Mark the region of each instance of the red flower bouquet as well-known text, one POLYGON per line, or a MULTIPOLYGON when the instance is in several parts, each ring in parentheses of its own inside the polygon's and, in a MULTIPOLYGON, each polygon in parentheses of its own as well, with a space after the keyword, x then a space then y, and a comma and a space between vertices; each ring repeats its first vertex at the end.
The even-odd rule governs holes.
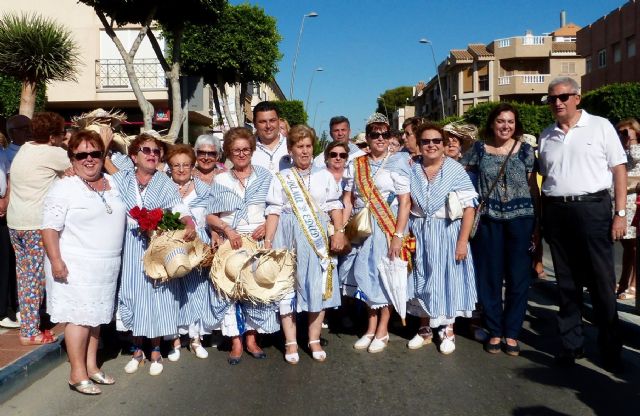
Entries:
POLYGON ((129 211, 130 216, 138 222, 139 227, 142 231, 151 232, 156 230, 159 224, 163 217, 164 213, 162 209, 158 208, 150 210, 136 206, 129 211))

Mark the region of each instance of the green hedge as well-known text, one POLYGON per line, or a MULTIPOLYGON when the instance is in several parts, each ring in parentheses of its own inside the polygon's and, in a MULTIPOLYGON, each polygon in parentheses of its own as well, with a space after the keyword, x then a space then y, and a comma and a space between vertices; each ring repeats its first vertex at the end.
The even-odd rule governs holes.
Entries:
POLYGON ((636 82, 634 83, 625 83, 611 84, 588 92, 583 95, 580 106, 590 113, 606 118, 610 121, 615 124, 624 119, 632 117, 636 118, 640 117, 640 83, 636 82))
MULTIPOLYGON (((519 112, 520 118, 523 125, 524 133, 532 134, 538 137, 542 131, 553 122, 553 117, 547 105, 536 105, 511 102, 510 104, 519 112)), ((477 105, 471 108, 464 114, 463 119, 467 122, 475 125, 482 131, 489 114, 500 102, 485 102, 477 105)))
POLYGON ((273 101, 273 104, 278 108, 278 112, 280 117, 286 119, 290 126, 298 124, 306 124, 308 117, 303 105, 302 101, 298 100, 292 100, 290 101, 273 101))

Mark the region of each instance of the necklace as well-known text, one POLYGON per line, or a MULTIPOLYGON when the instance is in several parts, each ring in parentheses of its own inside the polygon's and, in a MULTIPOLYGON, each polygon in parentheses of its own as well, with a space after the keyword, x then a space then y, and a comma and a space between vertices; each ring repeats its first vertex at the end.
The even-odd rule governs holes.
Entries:
POLYGON ((249 173, 250 174, 243 178, 241 178, 239 177, 236 172, 235 169, 231 169, 231 173, 233 177, 237 180, 242 188, 246 191, 246 186, 248 183, 248 179, 251 175, 252 173, 252 169, 250 169, 249 173), (247 182, 243 183, 242 179, 245 179, 246 181, 247 182))
POLYGON ((107 202, 104 196, 104 195, 106 191, 107 184, 106 180, 104 176, 102 176, 102 182, 103 188, 102 192, 100 192, 90 184, 84 178, 80 178, 84 184, 88 187, 99 196, 105 206, 107 214, 112 214, 113 211, 111 207, 107 202))
POLYGON ((182 185, 178 185, 181 198, 183 200, 186 195, 186 194, 190 187, 192 180, 193 179, 189 179, 186 183, 182 185), (183 190, 184 188, 184 192, 183 190))
POLYGON ((267 155, 269 158, 269 170, 272 171, 274 170, 274 164, 273 159, 275 155, 284 141, 279 139, 278 145, 277 145, 273 151, 274 152, 269 152, 267 146, 263 144, 258 140, 256 144, 257 144, 257 148, 267 155))
POLYGON ((307 189, 307 191, 310 191, 311 177, 311 167, 305 170, 301 170, 296 167, 294 167, 295 171, 300 178, 307 189), (305 181, 305 177, 307 178, 306 183, 305 181))

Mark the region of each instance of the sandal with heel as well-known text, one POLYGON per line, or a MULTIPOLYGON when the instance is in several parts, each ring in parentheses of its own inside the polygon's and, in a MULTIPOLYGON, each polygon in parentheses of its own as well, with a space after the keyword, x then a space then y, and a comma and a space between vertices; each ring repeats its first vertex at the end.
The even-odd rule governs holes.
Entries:
MULTIPOLYGON (((298 364, 299 360, 299 354, 297 351, 294 353, 285 353, 284 357, 286 362, 293 365, 298 364)), ((287 346, 298 345, 296 341, 288 341, 290 342, 285 342, 285 351, 287 346)))
MULTIPOLYGON (((323 350, 319 350, 321 351, 311 351, 312 353, 312 357, 315 361, 322 362, 326 360, 327 355, 325 351, 323 350)), ((311 348, 311 344, 320 344, 321 342, 319 339, 317 340, 310 340, 307 347, 311 348)))
POLYGON ((90 380, 82 380, 81 382, 75 383, 68 382, 69 388, 79 393, 87 395, 97 395, 102 393, 99 387, 98 387, 90 380))
POLYGON ((89 376, 90 380, 95 383, 97 384, 106 385, 111 385, 115 384, 115 379, 112 377, 105 374, 104 371, 101 370, 96 373, 89 376))

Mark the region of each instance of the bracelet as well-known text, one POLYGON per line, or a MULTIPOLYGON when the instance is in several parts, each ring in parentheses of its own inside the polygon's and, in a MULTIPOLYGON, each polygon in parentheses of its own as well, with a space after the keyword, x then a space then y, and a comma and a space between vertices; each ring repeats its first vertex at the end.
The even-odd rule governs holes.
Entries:
POLYGON ((268 239, 267 240, 265 237, 264 242, 272 243, 272 240, 268 239))
POLYGON ((400 238, 402 240, 404 238, 404 234, 400 233, 393 233, 393 236, 400 238))

